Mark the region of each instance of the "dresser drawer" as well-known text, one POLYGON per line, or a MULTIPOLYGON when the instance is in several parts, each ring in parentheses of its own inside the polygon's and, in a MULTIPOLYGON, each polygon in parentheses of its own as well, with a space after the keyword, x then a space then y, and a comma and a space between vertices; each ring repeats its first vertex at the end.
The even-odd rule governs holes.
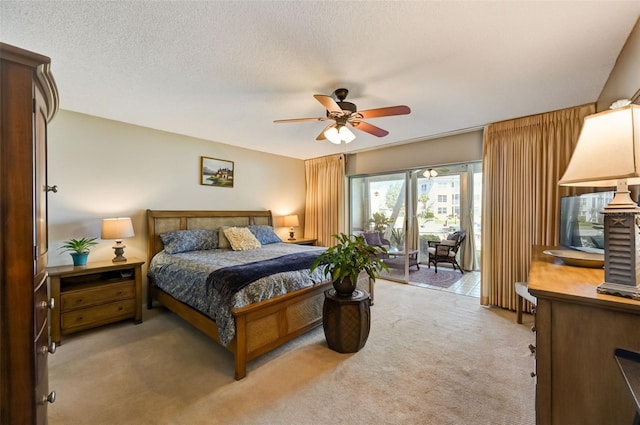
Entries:
POLYGON ((135 299, 132 298, 88 308, 80 309, 67 312, 61 315, 61 321, 62 333, 68 333, 124 319, 135 316, 135 299))
POLYGON ((47 366, 49 353, 48 349, 49 337, 49 325, 45 319, 34 343, 34 352, 36 369, 34 394, 36 410, 38 419, 37 424, 46 424, 47 412, 47 405, 55 401, 55 392, 49 392, 48 371, 47 366))
POLYGON ((49 339, 48 324, 45 322, 37 338, 34 343, 35 344, 34 348, 36 364, 36 396, 38 401, 42 400, 42 396, 47 396, 48 392, 48 384, 47 361, 49 352, 48 348, 49 339))
POLYGON ((49 303, 47 287, 45 280, 35 289, 34 299, 35 303, 35 307, 34 311, 35 313, 34 334, 35 336, 39 332, 47 318, 49 310, 49 303))
POLYGON ((89 288, 67 291, 61 295, 61 310, 63 313, 71 310, 93 306, 116 300, 122 300, 135 297, 135 281, 131 280, 116 283, 103 285, 89 288))

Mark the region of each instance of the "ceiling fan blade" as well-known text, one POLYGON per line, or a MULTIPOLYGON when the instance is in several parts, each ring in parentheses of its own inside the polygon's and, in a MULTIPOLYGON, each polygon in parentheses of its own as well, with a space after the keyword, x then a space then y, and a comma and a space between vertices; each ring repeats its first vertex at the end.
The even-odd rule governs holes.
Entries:
POLYGON ((335 126, 335 122, 334 124, 331 124, 324 128, 320 134, 316 137, 316 140, 319 141, 326 140, 326 138, 324 134, 328 129, 335 126))
POLYGON ((383 129, 373 125, 367 123, 363 121, 355 121, 348 124, 359 130, 369 133, 378 137, 383 137, 389 134, 389 132, 383 129))
POLYGON ((358 114, 362 115, 363 119, 367 119, 381 117, 399 115, 409 114, 411 111, 409 107, 405 105, 399 105, 397 106, 387 107, 358 111, 358 114))
POLYGON ((324 117, 321 117, 317 118, 306 118, 290 119, 274 120, 274 123, 281 123, 300 122, 310 122, 325 121, 329 119, 330 118, 324 117))
POLYGON ((342 109, 340 107, 333 98, 327 95, 325 95, 315 94, 314 97, 330 112, 342 112, 342 109))

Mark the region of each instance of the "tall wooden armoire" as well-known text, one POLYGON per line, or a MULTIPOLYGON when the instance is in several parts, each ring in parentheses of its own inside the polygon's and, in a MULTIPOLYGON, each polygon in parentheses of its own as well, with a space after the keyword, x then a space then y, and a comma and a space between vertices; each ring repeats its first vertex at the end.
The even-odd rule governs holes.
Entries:
POLYGON ((48 315, 51 304, 47 291, 47 192, 52 189, 47 184, 47 125, 59 108, 57 90, 49 69, 50 58, 2 43, 0 43, 0 288, 0 424, 22 425, 47 424, 47 404, 55 400, 55 393, 48 388, 47 356, 56 349, 50 345, 48 315))

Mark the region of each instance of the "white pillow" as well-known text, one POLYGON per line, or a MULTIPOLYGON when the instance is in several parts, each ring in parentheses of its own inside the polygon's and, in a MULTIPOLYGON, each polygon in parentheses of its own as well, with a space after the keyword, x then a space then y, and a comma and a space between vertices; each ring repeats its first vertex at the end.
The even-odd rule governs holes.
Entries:
POLYGON ((224 229, 224 233, 234 251, 255 249, 261 247, 261 244, 258 240, 248 228, 244 227, 231 227, 224 229))

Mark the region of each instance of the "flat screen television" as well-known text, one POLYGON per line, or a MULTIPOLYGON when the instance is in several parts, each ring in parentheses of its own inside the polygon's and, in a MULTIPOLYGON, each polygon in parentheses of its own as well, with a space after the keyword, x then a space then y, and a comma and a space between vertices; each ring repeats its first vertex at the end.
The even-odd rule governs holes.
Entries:
POLYGON ((614 198, 614 191, 605 191, 562 197, 561 202, 560 227, 560 244, 564 247, 586 252, 599 253, 604 254, 604 216, 600 211, 614 198))

